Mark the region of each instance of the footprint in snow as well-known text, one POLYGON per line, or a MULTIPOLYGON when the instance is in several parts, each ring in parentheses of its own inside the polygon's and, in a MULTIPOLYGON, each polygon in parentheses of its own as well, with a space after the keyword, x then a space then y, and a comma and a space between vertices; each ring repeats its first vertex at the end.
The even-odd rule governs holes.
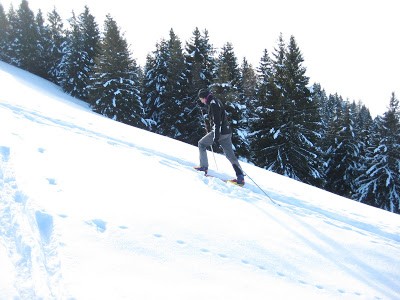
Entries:
POLYGON ((22 192, 18 190, 17 190, 14 195, 14 201, 18 203, 25 204, 27 201, 28 197, 22 192))
POLYGON ((57 185, 57 183, 55 179, 53 178, 46 178, 49 184, 52 185, 57 185))
POLYGON ((299 283, 306 285, 308 283, 302 280, 298 280, 299 283))
POLYGON ((50 215, 44 212, 40 211, 36 211, 35 213, 35 217, 42 241, 46 243, 50 243, 51 237, 53 230, 53 217, 50 215))
POLYGON ((107 227, 107 222, 104 221, 100 219, 94 219, 86 222, 88 225, 95 226, 97 231, 104 233, 106 231, 107 227))
POLYGON ((0 146, 0 157, 4 162, 5 160, 5 162, 9 160, 10 152, 10 148, 5 146, 0 146))

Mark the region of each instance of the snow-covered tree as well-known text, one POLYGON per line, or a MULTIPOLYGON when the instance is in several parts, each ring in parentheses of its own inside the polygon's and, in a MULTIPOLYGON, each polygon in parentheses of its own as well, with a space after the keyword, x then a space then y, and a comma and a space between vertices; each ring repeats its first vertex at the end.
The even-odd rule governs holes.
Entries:
POLYGON ((186 52, 185 56, 187 76, 190 88, 189 93, 197 94, 198 90, 201 88, 208 88, 214 81, 215 60, 214 56, 215 50, 209 41, 208 31, 204 30, 203 35, 198 28, 194 29, 192 38, 186 42, 185 52, 186 52))
POLYGON ((98 26, 93 15, 89 12, 89 8, 85 6, 84 12, 80 14, 77 19, 74 13, 72 17, 69 21, 71 27, 67 35, 68 44, 64 48, 62 61, 60 65, 62 79, 61 84, 65 92, 83 100, 88 100, 88 94, 89 92, 87 88, 90 83, 90 75, 93 70, 95 62, 95 57, 97 56, 99 49, 100 36, 98 26))
POLYGON ((94 111, 98 112, 110 118, 120 122, 138 127, 144 127, 143 110, 140 94, 140 85, 138 77, 138 68, 135 61, 131 57, 126 40, 121 34, 116 22, 108 14, 104 23, 104 35, 101 41, 100 53, 96 61, 96 65, 95 70, 91 79, 90 94, 90 102, 94 111))
POLYGON ((9 34, 10 36, 9 27, 9 23, 3 7, 1 3, 0 4, 0 60, 8 63, 12 62, 9 56, 8 44, 9 46, 9 34))
POLYGON ((274 58, 272 62, 272 75, 268 81, 266 102, 262 109, 266 113, 263 117, 268 124, 266 128, 260 128, 267 134, 258 136, 263 141, 258 141, 257 153, 255 159, 255 163, 260 163, 269 170, 306 183, 319 186, 322 180, 319 142, 321 121, 318 103, 312 99, 310 90, 307 86, 309 78, 305 76, 306 68, 302 65, 303 57, 292 35, 287 48, 281 35, 279 36, 278 49, 275 49, 274 58))
POLYGON ((41 10, 39 10, 36 16, 36 20, 38 35, 38 39, 37 43, 38 53, 37 59, 38 59, 37 65, 37 69, 35 73, 37 75, 48 80, 50 79, 50 70, 53 66, 50 64, 52 63, 51 56, 51 50, 53 42, 52 42, 50 33, 49 28, 45 25, 45 21, 43 16, 41 10))
POLYGON ((13 57, 11 63, 27 71, 35 74, 39 73, 40 65, 38 42, 39 38, 38 28, 33 11, 29 7, 28 0, 22 0, 15 14, 11 7, 9 17, 10 32, 9 30, 9 52, 13 57))
POLYGON ((338 114, 335 120, 337 121, 330 123, 331 127, 327 134, 331 135, 329 139, 332 143, 326 152, 325 173, 326 182, 325 189, 339 195, 351 198, 355 188, 355 181, 358 174, 359 166, 358 165, 363 144, 358 135, 354 123, 356 112, 353 105, 353 107, 348 104, 344 106, 344 111, 340 110, 337 110, 338 114))
POLYGON ((243 120, 242 122, 243 126, 241 131, 237 132, 241 135, 241 140, 243 143, 242 147, 237 149, 237 154, 242 158, 249 160, 251 151, 250 144, 250 128, 251 118, 253 114, 254 110, 254 104, 257 98, 257 88, 258 80, 256 72, 252 65, 247 62, 246 58, 243 58, 242 64, 240 68, 241 76, 240 83, 241 91, 240 91, 243 104, 242 109, 243 120))
POLYGON ((365 171, 357 180, 359 188, 355 197, 358 201, 365 203, 396 213, 400 213, 400 115, 400 110, 399 101, 393 92, 392 94, 388 110, 383 117, 377 117, 374 122, 375 126, 370 151, 366 154, 365 171))
POLYGON ((257 69, 257 74, 258 78, 257 83, 256 98, 250 103, 249 126, 250 131, 249 136, 250 152, 249 159, 257 165, 261 167, 265 167, 267 163, 269 140, 266 139, 272 126, 269 108, 267 100, 271 92, 270 86, 272 79, 272 61, 267 50, 265 49, 258 68, 257 69))
POLYGON ((185 61, 180 41, 171 28, 170 33, 170 37, 168 41, 162 40, 157 45, 152 57, 148 57, 145 72, 144 85, 146 109, 146 118, 149 119, 150 129, 154 132, 173 138, 179 139, 182 135, 180 131, 183 113, 182 100, 185 95, 185 61))
POLYGON ((166 98, 163 97, 166 92, 167 78, 168 69, 167 68, 168 53, 166 40, 163 40, 156 45, 156 50, 150 55, 148 55, 145 67, 145 74, 143 88, 144 101, 145 105, 145 115, 149 125, 149 129, 154 132, 159 133, 159 129, 163 113, 163 109, 166 104, 166 98))
POLYGON ((49 35, 50 43, 49 56, 48 58, 50 67, 48 71, 48 76, 51 81, 58 84, 61 76, 61 72, 60 65, 62 60, 63 54, 63 48, 66 44, 66 40, 64 26, 63 22, 60 16, 55 7, 48 15, 47 23, 46 28, 49 35))

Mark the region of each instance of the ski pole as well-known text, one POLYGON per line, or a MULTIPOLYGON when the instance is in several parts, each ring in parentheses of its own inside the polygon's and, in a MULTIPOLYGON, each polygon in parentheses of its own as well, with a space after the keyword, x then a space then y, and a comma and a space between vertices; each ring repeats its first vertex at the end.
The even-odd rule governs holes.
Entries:
POLYGON ((243 171, 243 168, 242 170, 243 174, 249 178, 264 194, 265 195, 267 196, 272 203, 276 205, 281 206, 280 204, 275 201, 260 187, 247 173, 243 171))
POLYGON ((212 145, 210 146, 211 148, 212 153, 214 161, 214 162, 216 166, 216 170, 219 171, 215 156, 215 155, 212 145))

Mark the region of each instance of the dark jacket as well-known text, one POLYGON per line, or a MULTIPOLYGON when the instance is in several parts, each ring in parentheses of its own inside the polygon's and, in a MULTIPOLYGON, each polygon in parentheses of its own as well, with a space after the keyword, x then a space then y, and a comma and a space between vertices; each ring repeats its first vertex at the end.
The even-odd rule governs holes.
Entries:
POLYGON ((219 139, 220 135, 229 134, 233 133, 232 132, 230 125, 227 119, 226 112, 223 105, 221 101, 216 99, 211 99, 208 103, 209 107, 208 109, 208 113, 210 118, 210 122, 213 130, 215 134, 214 137, 215 139, 219 139))

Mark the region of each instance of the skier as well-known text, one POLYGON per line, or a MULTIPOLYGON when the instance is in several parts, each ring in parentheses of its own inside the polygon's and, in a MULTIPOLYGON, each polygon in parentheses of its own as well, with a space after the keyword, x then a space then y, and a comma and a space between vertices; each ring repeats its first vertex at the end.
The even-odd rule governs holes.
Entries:
POLYGON ((213 131, 207 133, 206 135, 199 140, 198 144, 199 150, 200 166, 195 168, 196 170, 205 172, 207 175, 208 167, 208 160, 206 148, 214 144, 218 147, 219 144, 222 148, 226 157, 231 163, 235 171, 237 179, 231 180, 229 182, 242 186, 245 184, 244 179, 244 174, 237 158, 232 148, 232 131, 227 119, 226 112, 222 103, 220 100, 214 98, 211 92, 204 89, 199 89, 198 96, 199 100, 208 107, 208 113, 213 131))

